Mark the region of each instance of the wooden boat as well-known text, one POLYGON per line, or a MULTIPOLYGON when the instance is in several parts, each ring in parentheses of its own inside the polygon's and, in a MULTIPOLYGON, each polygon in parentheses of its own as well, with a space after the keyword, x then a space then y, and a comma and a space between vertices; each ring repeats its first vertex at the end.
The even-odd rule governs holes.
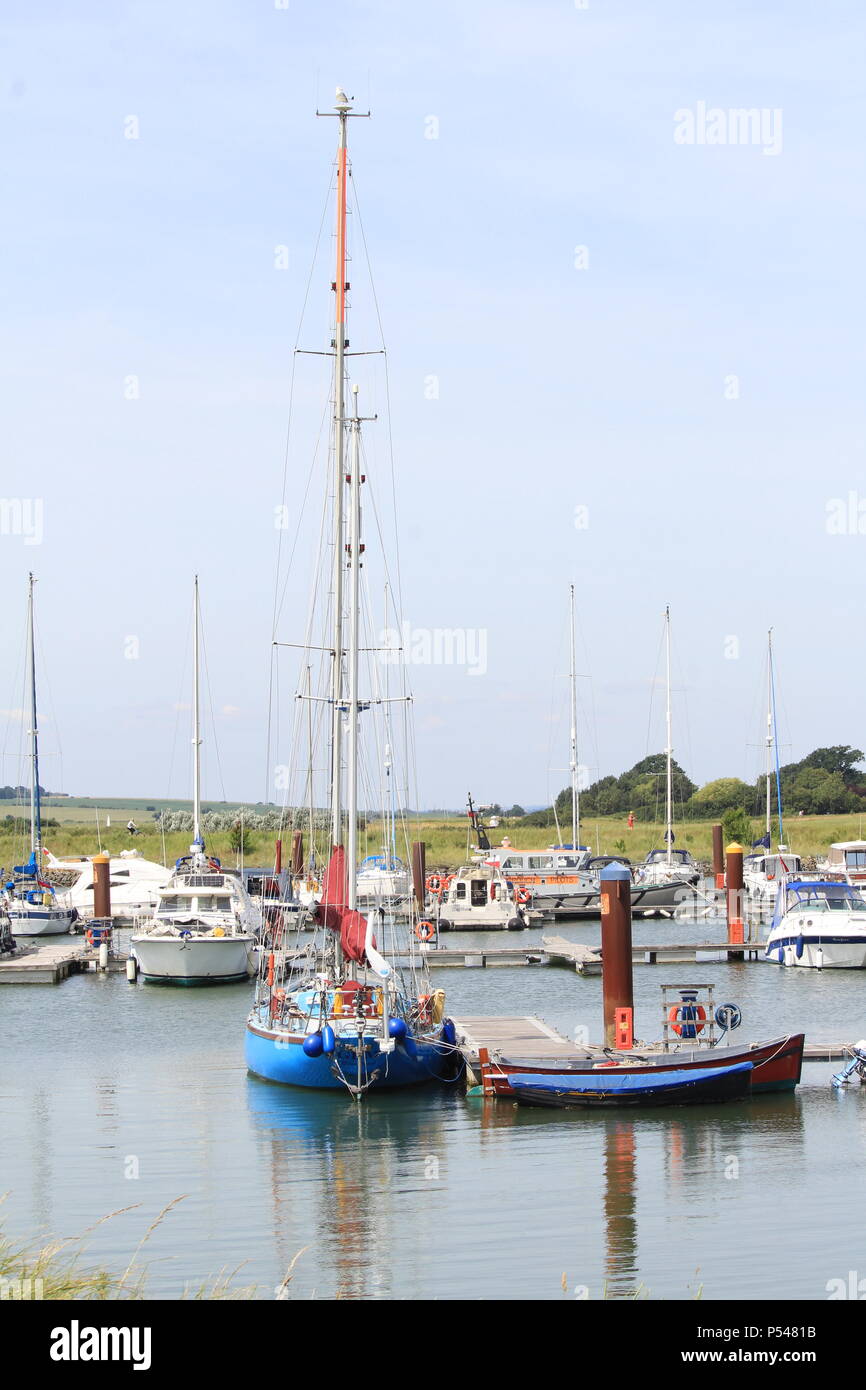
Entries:
POLYGON ((519 1104, 563 1108, 658 1107, 662 1106, 718 1103, 745 1097, 749 1094, 753 1067, 751 1062, 742 1062, 731 1066, 685 1070, 635 1072, 617 1069, 579 1073, 527 1073, 509 1077, 510 1096, 519 1104))
POLYGON ((613 1070, 641 1075, 722 1068, 747 1062, 752 1065, 751 1088, 753 1093, 793 1090, 800 1081, 805 1037, 802 1033, 744 1046, 682 1049, 675 1052, 634 1052, 618 1055, 600 1050, 585 1052, 565 1061, 558 1059, 553 1063, 549 1060, 497 1058, 492 1061, 486 1048, 479 1052, 484 1093, 512 1098, 509 1078, 528 1074, 549 1075, 596 1073, 613 1070))

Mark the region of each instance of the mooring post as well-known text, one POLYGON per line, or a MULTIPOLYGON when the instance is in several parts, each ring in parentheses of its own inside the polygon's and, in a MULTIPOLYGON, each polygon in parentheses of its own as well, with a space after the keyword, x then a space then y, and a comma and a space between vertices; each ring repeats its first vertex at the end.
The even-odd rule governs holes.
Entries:
POLYGON ((728 935, 728 942, 742 944, 744 940, 744 925, 742 912, 743 894, 743 846, 733 842, 726 847, 726 892, 728 935))
POLYGON ((281 873, 282 865, 282 838, 277 838, 275 842, 275 874, 277 877, 281 873))
POLYGON ((293 877, 298 877, 302 875, 304 870, 304 843, 303 834, 300 830, 293 831, 292 840, 291 869, 293 877))
POLYGON ((110 863, 109 856, 103 853, 93 856, 94 884, 93 916, 98 919, 110 920, 111 916, 110 887, 110 863))
POLYGON ((712 827, 713 867, 716 890, 724 889, 725 877, 725 861, 723 827, 719 824, 712 827))
POLYGON ((426 900, 426 847, 425 842, 412 842, 412 867, 414 895, 419 912, 424 913, 426 900))
POLYGON ((615 1047, 633 1032, 633 985, 632 964, 631 875, 628 868, 616 861, 602 868, 599 876, 601 907, 601 943, 603 991, 604 1037, 605 1047, 615 1047), (623 1023, 631 1020, 632 1027, 628 1034, 623 1028, 623 1023))

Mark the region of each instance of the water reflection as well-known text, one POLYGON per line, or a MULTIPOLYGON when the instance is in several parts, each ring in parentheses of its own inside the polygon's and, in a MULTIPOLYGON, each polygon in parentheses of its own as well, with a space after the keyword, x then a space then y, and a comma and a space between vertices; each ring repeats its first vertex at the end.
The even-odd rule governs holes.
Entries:
MULTIPOLYGON (((305 1242, 311 1246, 304 1262, 321 1266, 329 1297, 360 1299, 391 1296, 394 1279, 413 1282, 418 1271, 405 1268, 405 1233, 397 1231, 402 1196, 433 1190, 446 1179, 449 1122, 459 1099, 453 1092, 429 1087, 393 1095, 384 1093, 355 1104, 342 1092, 317 1092, 273 1085, 251 1076, 247 1078, 247 1102, 257 1132, 266 1145, 276 1258, 286 1270, 305 1242)), ((412 1205, 412 1232, 419 1245, 435 1238, 435 1221, 425 1215, 422 1203, 412 1205)), ((408 1285, 397 1290, 398 1297, 423 1297, 420 1287, 413 1294, 408 1285)))

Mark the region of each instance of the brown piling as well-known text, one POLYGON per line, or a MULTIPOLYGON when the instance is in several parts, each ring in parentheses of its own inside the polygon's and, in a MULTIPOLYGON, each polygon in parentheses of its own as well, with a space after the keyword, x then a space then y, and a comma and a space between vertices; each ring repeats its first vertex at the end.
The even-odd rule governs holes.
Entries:
POLYGON ((424 842, 412 842, 412 867, 414 896, 420 913, 424 911, 426 898, 426 846, 424 842))
POLYGON ((631 874, 624 865, 613 863, 605 866, 600 875, 601 917, 601 944, 603 989, 604 1041, 606 1047, 616 1047, 625 1034, 621 1030, 618 1040, 617 1015, 618 1010, 628 1010, 628 1015, 619 1014, 620 1024, 631 1019, 633 1027, 632 929, 631 924, 631 874))
POLYGON ((303 833, 297 829, 292 836, 291 867, 293 876, 297 877, 303 874, 304 866, 304 850, 303 833))
POLYGON ((742 944, 744 940, 743 903, 743 847, 734 841, 726 847, 726 892, 728 935, 728 942, 742 944))
POLYGON ((275 874, 278 875, 281 873, 282 865, 282 838, 277 838, 275 844, 275 874))
POLYGON ((713 865, 713 870, 715 877, 715 885, 718 890, 724 889, 725 876, 725 861, 723 831, 723 827, 719 824, 712 827, 713 865))
POLYGON ((93 914, 95 918, 106 919, 111 919, 110 884, 110 863, 108 855, 101 853, 93 857, 94 881, 94 910, 93 914))

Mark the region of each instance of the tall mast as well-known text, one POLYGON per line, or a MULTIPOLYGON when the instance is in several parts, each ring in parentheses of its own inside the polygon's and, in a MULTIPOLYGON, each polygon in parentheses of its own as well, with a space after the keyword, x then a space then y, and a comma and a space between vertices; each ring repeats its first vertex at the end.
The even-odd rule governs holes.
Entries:
POLYGON ((360 514, 360 420, 358 414, 358 385, 353 386, 354 409, 351 424, 352 447, 349 504, 349 540, 350 590, 348 668, 348 751, 347 764, 348 776, 347 799, 348 834, 348 906, 351 911, 356 908, 357 877, 356 873, 358 832, 358 732, 359 712, 358 689, 358 667, 360 576, 361 547, 360 540, 361 519, 360 514))
POLYGON ((577 712, 576 689, 575 642, 574 585, 570 585, 570 685, 571 707, 570 757, 572 816, 572 849, 577 850, 579 842, 579 794, 577 780, 577 712))
POLYGON ((199 663, 200 659, 200 639, 199 594, 198 575, 194 581, 194 646, 193 669, 193 742, 194 764, 194 799, 193 810, 194 828, 193 844, 199 846, 201 839, 201 758, 200 701, 199 689, 200 681, 199 663))
POLYGON ((332 676, 331 799, 332 843, 337 846, 343 839, 342 816, 343 636, 343 507, 345 460, 344 364, 346 344, 346 285, 347 125, 351 104, 342 89, 338 87, 335 107, 339 125, 337 160, 337 197, 335 303, 334 454, 333 539, 334 543, 332 676))
POLYGON ((767 692, 767 723, 766 746, 766 818, 765 833, 768 852, 771 847, 771 784, 773 749, 773 700, 772 677, 772 627, 768 631, 767 692))
POLYGON ((666 861, 669 866, 672 862, 672 723, 671 700, 671 644, 670 611, 668 604, 665 611, 666 639, 666 735, 667 739, 666 754, 666 861))
POLYGON ((783 819, 778 733, 776 713, 773 652, 771 636, 771 628, 768 654, 769 688, 775 771, 779 844, 780 849, 784 842, 783 819))
POLYGON ((41 827, 41 810, 39 784, 37 707, 36 694, 34 606, 34 577, 31 571, 29 575, 28 600, 28 657, 31 697, 31 768, 30 809, 31 831, 31 855, 35 856, 37 868, 41 859, 42 838, 41 827))

